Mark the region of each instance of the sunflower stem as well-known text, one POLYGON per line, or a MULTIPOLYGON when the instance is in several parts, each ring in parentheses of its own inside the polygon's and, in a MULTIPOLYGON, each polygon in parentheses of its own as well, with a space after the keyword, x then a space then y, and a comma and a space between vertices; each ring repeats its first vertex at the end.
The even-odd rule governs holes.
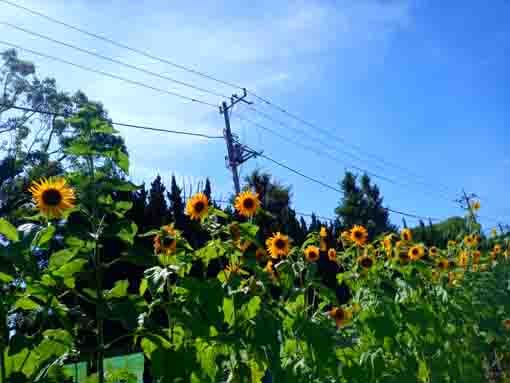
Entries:
POLYGON ((98 301, 96 305, 96 318, 97 340, 98 347, 97 358, 97 370, 99 383, 104 383, 104 300, 102 282, 102 275, 100 251, 98 245, 99 237, 101 233, 104 215, 98 223, 97 210, 97 195, 95 177, 94 157, 91 154, 87 159, 89 167, 90 175, 92 182, 92 202, 93 206, 92 223, 95 243, 93 256, 95 265, 96 290, 98 301))

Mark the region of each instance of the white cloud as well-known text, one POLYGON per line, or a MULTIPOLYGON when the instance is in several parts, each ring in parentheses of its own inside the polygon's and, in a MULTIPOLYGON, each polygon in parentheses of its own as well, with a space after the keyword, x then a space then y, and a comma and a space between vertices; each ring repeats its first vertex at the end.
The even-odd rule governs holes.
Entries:
MULTIPOLYGON (((274 94, 306 93, 306 85, 310 78, 319 81, 322 56, 338 55, 342 61, 339 66, 351 65, 355 66, 371 52, 379 52, 393 32, 409 25, 412 1, 345 0, 334 2, 304 0, 288 2, 261 1, 256 3, 216 1, 197 4, 164 1, 142 2, 129 2, 118 0, 107 2, 92 2, 85 0, 68 1, 64 3, 59 0, 45 1, 25 0, 22 4, 78 26, 177 62, 259 91, 269 98, 274 94)), ((170 129, 194 131, 216 134, 222 130, 222 120, 215 109, 181 101, 177 99, 42 59, 34 58, 41 74, 54 76, 61 87, 69 90, 82 89, 93 99, 103 101, 113 120, 170 129)), ((1 4, 2 14, 11 22, 106 55, 202 86, 207 87, 228 95, 234 90, 128 51, 122 50, 1 4)), ((190 151, 202 152, 204 140, 193 138, 121 129, 130 150, 136 174, 151 174, 163 163, 175 163, 175 159, 190 151)), ((68 49, 2 28, 2 39, 16 42, 53 55, 187 95, 199 97, 195 91, 95 59, 68 49)), ((199 95, 205 100, 217 104, 221 99, 208 95, 199 95)))

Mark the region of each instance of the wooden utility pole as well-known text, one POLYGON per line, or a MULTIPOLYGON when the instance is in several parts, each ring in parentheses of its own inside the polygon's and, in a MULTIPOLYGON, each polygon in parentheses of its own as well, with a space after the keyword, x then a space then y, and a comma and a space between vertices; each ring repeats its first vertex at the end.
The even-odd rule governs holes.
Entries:
POLYGON ((257 155, 258 153, 254 152, 237 142, 237 140, 231 132, 230 117, 231 110, 233 106, 240 102, 251 104, 253 104, 246 100, 247 94, 246 89, 243 89, 243 95, 240 97, 235 94, 231 97, 230 105, 224 101, 219 108, 221 114, 223 114, 225 122, 224 136, 227 147, 227 167, 231 170, 234 184, 234 190, 237 196, 240 192, 240 185, 239 176, 237 168, 240 164, 257 155))

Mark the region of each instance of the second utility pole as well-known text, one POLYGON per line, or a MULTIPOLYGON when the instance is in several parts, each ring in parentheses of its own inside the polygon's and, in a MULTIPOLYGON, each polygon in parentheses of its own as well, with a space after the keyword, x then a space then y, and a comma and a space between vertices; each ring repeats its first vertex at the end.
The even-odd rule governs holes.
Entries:
POLYGON ((234 145, 234 141, 230 125, 230 110, 233 106, 239 102, 250 103, 244 99, 248 96, 247 95, 246 89, 243 89, 244 93, 242 97, 238 97, 238 96, 234 94, 231 99, 230 106, 224 101, 219 109, 221 114, 223 114, 225 122, 225 126, 224 135, 227 146, 228 160, 228 164, 227 166, 231 169, 233 178, 234 188, 236 195, 240 193, 240 185, 239 176, 238 172, 237 167, 242 161, 241 157, 243 156, 239 152, 239 146, 234 145))

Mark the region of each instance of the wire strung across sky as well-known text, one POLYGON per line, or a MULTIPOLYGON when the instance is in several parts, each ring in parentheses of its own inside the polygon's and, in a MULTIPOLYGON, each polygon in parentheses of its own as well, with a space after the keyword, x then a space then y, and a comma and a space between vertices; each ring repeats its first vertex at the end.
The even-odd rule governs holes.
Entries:
MULTIPOLYGON (((42 13, 24 6, 20 5, 8 0, 0 0, 3 3, 19 9, 70 29, 110 44, 119 48, 125 49, 148 58, 164 63, 179 69, 193 74, 233 88, 243 89, 245 88, 235 83, 223 80, 201 71, 177 63, 173 61, 156 56, 146 51, 133 47, 98 34, 90 32, 82 28, 75 26, 42 13)), ((332 134, 327 130, 292 113, 268 99, 257 94, 251 90, 247 90, 247 93, 267 105, 275 109, 302 124, 317 130, 323 134, 348 146, 388 166, 399 169, 407 173, 412 177, 423 179, 423 177, 418 175, 414 172, 398 164, 391 162, 376 154, 370 153, 340 137, 332 134)), ((434 186, 440 186, 442 189, 455 192, 448 186, 435 183, 434 186)), ((46 38, 41 35, 40 37, 46 38)))
POLYGON ((128 79, 117 75, 92 68, 50 55, 30 49, 22 47, 16 44, 0 40, 0 44, 28 52, 35 55, 49 59, 75 67, 79 68, 83 70, 104 76, 134 85, 146 88, 170 95, 192 102, 209 106, 216 109, 219 107, 214 104, 195 98, 183 95, 179 93, 159 88, 137 81, 128 79))
MULTIPOLYGON (((126 49, 149 58, 172 66, 182 70, 234 88, 245 89, 239 85, 219 79, 206 73, 190 68, 172 61, 155 56, 147 52, 129 46, 69 24, 7 0, 0 0, 1 2, 46 19, 53 22, 121 48, 126 49)), ((6 22, 0 22, 2 24, 47 40, 126 67, 209 94, 220 97, 227 96, 218 92, 200 87, 129 64, 52 38, 6 22)), ((217 108, 217 105, 199 99, 156 87, 137 81, 130 80, 120 76, 91 68, 46 54, 29 49, 1 40, 0 43, 43 57, 134 85, 140 86, 177 97, 189 101, 217 108)), ((387 165, 404 171, 416 178, 423 178, 406 168, 394 163, 390 162, 379 156, 365 151, 361 147, 349 143, 344 139, 335 135, 323 128, 299 117, 268 99, 258 95, 250 90, 246 90, 249 94, 258 100, 306 126, 313 128, 325 135, 387 165)), ((119 123, 113 123, 116 125, 170 133, 182 134, 207 138, 224 138, 219 136, 212 136, 187 132, 183 132, 119 123)), ((290 126, 255 108, 251 108, 257 113, 283 126, 290 128, 290 126)), ((389 182, 397 183, 391 179, 355 166, 349 167, 362 171, 389 182)), ((352 157, 361 160, 358 156, 349 152, 341 151, 352 157)), ((449 187, 435 183, 435 185, 447 190, 453 190, 449 187)), ((498 222, 500 221, 485 216, 485 218, 498 222)), ((423 181, 417 182, 426 185, 431 186, 423 181)), ((393 211, 399 215, 405 212, 393 211)), ((415 218, 422 217, 415 215, 409 215, 415 218)), ((301 134, 306 134, 301 130, 301 134)))
MULTIPOLYGON (((257 122, 245 117, 240 115, 236 115, 235 117, 243 121, 245 121, 282 139, 283 140, 305 149, 313 152, 320 156, 324 156, 336 162, 344 162, 338 157, 333 155, 326 151, 315 148, 300 141, 292 138, 288 136, 283 135, 257 122)), ((350 168, 357 170, 373 177, 390 183, 396 185, 406 186, 410 186, 408 183, 397 181, 388 177, 381 175, 355 165, 351 165, 346 166, 350 168)), ((452 202, 453 200, 444 195, 437 194, 442 198, 443 198, 449 202, 452 202)), ((319 140, 319 145, 327 146, 328 145, 320 141, 319 140)), ((312 135, 309 137, 313 139, 312 135)))
MULTIPOLYGON (((139 125, 132 124, 119 122, 111 122, 112 125, 145 130, 153 131, 183 135, 192 136, 210 139, 224 139, 224 136, 215 136, 199 133, 190 132, 165 129, 139 125)), ((69 118, 71 116, 66 114, 51 112, 52 111, 39 110, 31 108, 8 104, 4 103, 0 103, 0 106, 5 107, 9 109, 13 109, 28 112, 38 113, 48 115, 65 118, 69 118)))
POLYGON ((86 49, 81 48, 75 45, 58 40, 50 37, 6 22, 0 21, 0 25, 4 25, 9 27, 46 40, 78 51, 125 67, 165 80, 190 88, 219 97, 228 98, 229 96, 184 82, 140 67, 103 55, 97 53, 86 49))
MULTIPOLYGON (((343 190, 308 175, 268 156, 258 151, 257 155, 271 162, 276 165, 281 167, 310 181, 318 184, 333 191, 343 194, 343 190)), ((201 137, 211 139, 223 139, 223 136, 212 136, 199 133, 162 129, 132 124, 115 122, 111 122, 112 125, 121 126, 145 130, 163 132, 172 134, 176 134, 201 137)), ((70 118, 70 115, 41 110, 13 105, 4 103, 0 103, 0 105, 6 108, 49 115, 66 118, 70 118)), ((384 210, 406 217, 432 221, 439 221, 442 219, 423 216, 418 215, 386 207, 383 207, 384 210)), ((306 214, 297 213, 295 214, 306 216, 306 214)), ((250 149, 255 151, 252 147, 250 149)))

